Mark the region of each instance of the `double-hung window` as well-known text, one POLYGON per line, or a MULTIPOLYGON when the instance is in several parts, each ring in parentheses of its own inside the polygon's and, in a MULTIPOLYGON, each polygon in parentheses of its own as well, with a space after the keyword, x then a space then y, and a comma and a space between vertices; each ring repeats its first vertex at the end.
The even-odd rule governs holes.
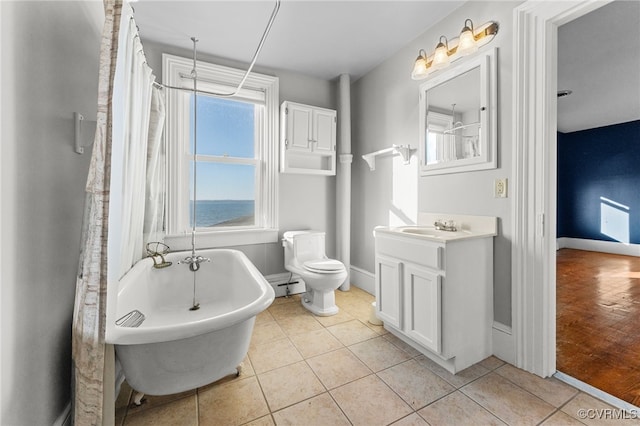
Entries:
MULTIPOLYGON (((205 247, 229 246, 277 241, 278 78, 251 73, 240 91, 233 96, 216 95, 234 92, 245 71, 206 63, 197 62, 197 95, 191 90, 167 89, 167 126, 166 133, 168 160, 167 230, 172 239, 196 229, 198 246, 205 247)), ((163 81, 166 85, 193 90, 192 60, 164 54, 163 59, 163 81)))

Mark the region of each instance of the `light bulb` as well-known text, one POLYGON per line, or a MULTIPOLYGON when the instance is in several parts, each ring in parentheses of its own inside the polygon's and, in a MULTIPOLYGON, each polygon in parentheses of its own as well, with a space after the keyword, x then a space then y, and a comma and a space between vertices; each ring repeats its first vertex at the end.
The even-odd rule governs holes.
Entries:
POLYGON ((465 21, 465 26, 460 34, 458 46, 456 52, 460 55, 464 56, 472 53, 478 50, 478 48, 473 32, 472 27, 467 26, 465 21))
MULTIPOLYGON (((436 48, 432 64, 432 68, 435 70, 443 69, 449 65, 450 61, 448 50, 445 44, 441 42, 439 42, 436 48)), ((441 39, 445 37, 442 35, 441 39)))
POLYGON ((419 55, 416 60, 411 74, 411 78, 415 80, 420 80, 425 78, 429 75, 429 70, 427 66, 426 53, 424 55, 422 49, 419 55))

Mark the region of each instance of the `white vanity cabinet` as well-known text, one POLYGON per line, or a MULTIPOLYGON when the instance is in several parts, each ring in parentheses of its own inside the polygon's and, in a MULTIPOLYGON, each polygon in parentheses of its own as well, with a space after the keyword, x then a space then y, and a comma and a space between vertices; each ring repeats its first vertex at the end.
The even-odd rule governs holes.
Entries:
POLYGON ((333 110, 285 101, 281 106, 281 172, 290 173, 316 174, 325 175, 335 175, 336 163, 336 138, 337 112, 333 110))
POLYGON ((376 314, 383 322, 387 330, 454 374, 492 354, 491 340, 493 317, 493 236, 458 239, 449 241, 425 238, 419 235, 393 231, 389 228, 375 229, 375 269, 376 314))

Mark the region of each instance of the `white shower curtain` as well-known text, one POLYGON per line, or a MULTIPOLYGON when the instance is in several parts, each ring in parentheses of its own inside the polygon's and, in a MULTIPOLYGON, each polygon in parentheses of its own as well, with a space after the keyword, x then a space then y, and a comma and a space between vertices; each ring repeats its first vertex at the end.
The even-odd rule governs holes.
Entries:
POLYGON ((162 135, 165 119, 165 100, 162 90, 154 86, 152 94, 147 153, 146 188, 146 197, 144 221, 144 237, 143 244, 153 241, 163 241, 165 234, 164 230, 165 198, 165 146, 162 142, 162 135))
MULTIPOLYGON (((150 67, 147 64, 130 6, 123 8, 118 57, 118 67, 122 67, 121 79, 116 79, 122 82, 124 108, 122 108, 124 126, 119 130, 122 138, 122 214, 120 248, 121 257, 119 275, 124 275, 143 255, 143 235, 144 231, 147 177, 147 158, 150 118, 154 76, 150 67)), ((115 103, 121 99, 114 99, 115 103)))

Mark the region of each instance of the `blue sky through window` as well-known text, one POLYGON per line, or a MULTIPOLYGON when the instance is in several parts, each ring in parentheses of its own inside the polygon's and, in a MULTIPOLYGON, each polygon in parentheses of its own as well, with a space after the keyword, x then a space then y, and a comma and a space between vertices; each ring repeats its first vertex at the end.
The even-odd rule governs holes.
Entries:
MULTIPOLYGON (((254 158, 255 146, 254 136, 255 132, 255 104, 233 100, 216 98, 211 96, 197 95, 197 102, 198 111, 197 120, 197 153, 201 155, 224 156, 246 158, 254 158)), ((255 200, 255 166, 249 165, 199 162, 197 170, 197 200, 255 200)), ((190 117, 193 124, 193 98, 190 100, 190 117)), ((192 128, 190 140, 190 149, 193 153, 194 139, 192 128)), ((193 199, 193 189, 191 184, 191 199, 193 199)))
MULTIPOLYGON (((255 200, 255 166, 251 165, 199 162, 197 168, 197 200, 255 200)), ((190 200, 193 200, 193 186, 191 182, 190 200)), ((193 169, 191 165, 190 176, 193 176, 193 169)))

